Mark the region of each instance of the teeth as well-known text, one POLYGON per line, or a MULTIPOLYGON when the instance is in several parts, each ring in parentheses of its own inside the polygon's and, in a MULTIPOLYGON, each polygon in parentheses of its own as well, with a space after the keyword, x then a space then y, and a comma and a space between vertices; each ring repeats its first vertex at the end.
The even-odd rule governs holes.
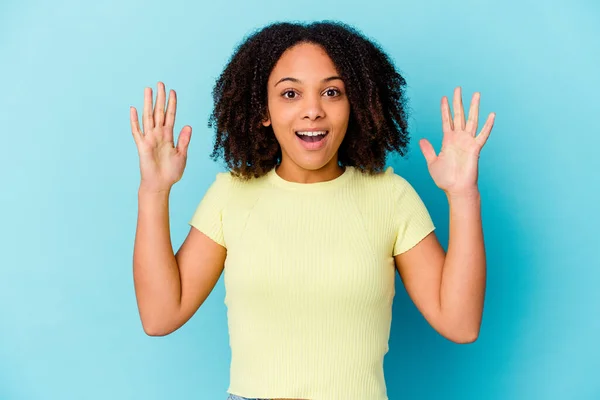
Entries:
POLYGON ((326 131, 316 131, 312 132, 298 131, 297 134, 300 135, 310 136, 325 135, 326 133, 326 131))

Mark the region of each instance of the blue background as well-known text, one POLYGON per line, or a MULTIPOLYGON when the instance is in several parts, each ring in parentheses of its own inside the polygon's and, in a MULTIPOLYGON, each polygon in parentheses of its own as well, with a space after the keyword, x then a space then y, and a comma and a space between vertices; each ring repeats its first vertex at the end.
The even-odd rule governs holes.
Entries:
POLYGON ((160 338, 145 336, 138 318, 132 279, 132 253, 137 213, 138 155, 129 129, 129 105, 142 109, 144 87, 163 81, 179 93, 176 133, 187 123, 194 127, 186 173, 173 190, 170 203, 173 246, 178 248, 190 228, 186 224, 220 166, 209 159, 214 134, 207 126, 213 84, 237 43, 252 30, 273 21, 337 19, 350 23, 380 43, 408 81, 411 112, 411 153, 404 159, 390 158, 390 165, 413 184, 429 208, 445 248, 448 240, 448 207, 444 194, 433 184, 418 146, 418 138, 428 137, 438 152, 441 141, 440 99, 462 85, 465 105, 475 91, 481 91, 480 129, 489 112, 497 112, 496 125, 481 155, 479 174, 488 262, 488 286, 481 336, 473 345, 455 345, 437 334, 419 314, 398 280, 390 347, 385 364, 390 399, 600 399, 600 338, 599 173, 600 6, 598 2, 470 1, 251 1, 107 1, 70 1, 3 1, 0 6, 0 76, 3 82, 0 97, 0 399, 225 399, 229 375, 229 351, 222 279, 196 315, 176 333, 160 338))

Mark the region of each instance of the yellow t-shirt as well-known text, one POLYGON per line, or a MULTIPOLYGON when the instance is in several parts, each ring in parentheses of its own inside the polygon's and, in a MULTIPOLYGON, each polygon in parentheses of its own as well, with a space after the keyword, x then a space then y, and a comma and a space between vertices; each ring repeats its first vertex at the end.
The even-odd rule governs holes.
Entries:
POLYGON ((435 229, 426 207, 411 185, 389 167, 381 174, 370 176, 353 167, 347 167, 342 175, 330 181, 308 184, 290 182, 283 179, 273 169, 267 175, 247 181, 236 178, 227 172, 219 173, 200 203, 189 223, 227 249, 224 276, 231 353, 229 393, 251 398, 293 398, 319 400, 342 399, 387 400, 383 368, 383 357, 388 351, 395 272, 394 256, 410 249, 435 229))

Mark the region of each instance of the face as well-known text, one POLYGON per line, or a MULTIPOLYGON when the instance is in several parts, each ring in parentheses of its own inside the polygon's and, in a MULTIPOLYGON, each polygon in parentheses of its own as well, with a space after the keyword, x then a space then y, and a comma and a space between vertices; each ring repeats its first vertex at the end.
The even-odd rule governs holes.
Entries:
POLYGON ((262 125, 271 126, 282 150, 281 169, 313 171, 329 168, 337 168, 338 150, 347 130, 350 111, 350 105, 346 95, 344 83, 330 58, 319 45, 303 43, 286 50, 275 66, 268 80, 268 116, 262 125))

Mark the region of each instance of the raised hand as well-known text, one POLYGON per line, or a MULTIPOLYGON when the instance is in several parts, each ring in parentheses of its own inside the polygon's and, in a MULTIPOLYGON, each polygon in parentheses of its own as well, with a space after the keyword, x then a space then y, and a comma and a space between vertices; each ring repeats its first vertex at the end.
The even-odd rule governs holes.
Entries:
POLYGON ((156 103, 153 109, 152 88, 145 88, 144 94, 143 125, 143 133, 140 129, 137 111, 135 107, 130 108, 131 129, 138 151, 140 159, 141 181, 141 189, 158 192, 169 191, 174 184, 181 179, 187 160, 187 152, 191 136, 192 128, 188 125, 184 126, 179 135, 177 146, 174 145, 173 129, 176 115, 176 94, 174 90, 170 91, 166 113, 165 108, 166 95, 164 83, 159 82, 156 103))
POLYGON ((495 113, 490 113, 481 131, 477 136, 480 93, 476 92, 473 96, 470 106, 468 120, 465 122, 461 93, 461 88, 457 87, 454 92, 453 106, 454 116, 454 121, 450 112, 447 96, 443 97, 441 103, 442 125, 443 130, 442 149, 437 156, 430 142, 426 139, 421 139, 419 143, 422 152, 425 157, 429 171, 436 185, 448 195, 455 195, 460 196, 478 193, 477 181, 478 175, 478 161, 480 152, 491 132, 495 117, 495 113))

